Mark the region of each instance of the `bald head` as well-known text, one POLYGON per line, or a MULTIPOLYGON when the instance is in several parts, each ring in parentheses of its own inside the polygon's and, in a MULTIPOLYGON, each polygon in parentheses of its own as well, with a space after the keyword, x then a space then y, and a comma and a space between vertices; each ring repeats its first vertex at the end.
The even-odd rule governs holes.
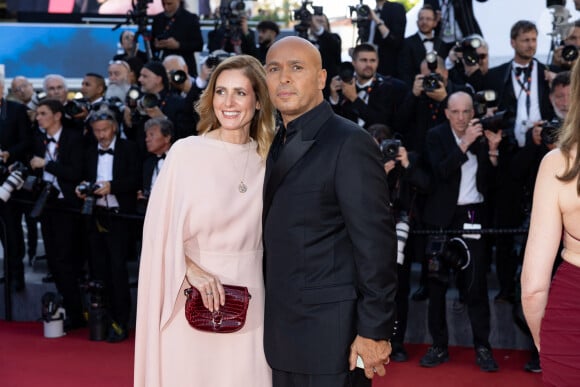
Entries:
POLYGON ((267 52, 266 61, 267 82, 271 100, 279 111, 285 124, 318 106, 323 100, 322 90, 325 88, 326 72, 322 67, 322 61, 318 49, 308 41, 302 38, 293 36, 284 38, 274 43, 267 52))

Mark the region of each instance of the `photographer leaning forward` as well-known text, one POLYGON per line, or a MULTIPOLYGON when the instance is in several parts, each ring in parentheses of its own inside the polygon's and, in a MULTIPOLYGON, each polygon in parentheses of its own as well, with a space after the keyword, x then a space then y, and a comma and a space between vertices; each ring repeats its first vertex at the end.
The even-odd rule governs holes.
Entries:
POLYGON ((131 300, 126 262, 129 255, 131 220, 115 215, 121 213, 134 213, 140 169, 136 146, 133 142, 116 137, 118 126, 114 112, 103 105, 99 110, 93 110, 87 119, 99 144, 85 149, 84 180, 75 190, 78 197, 85 201, 81 212, 87 215, 92 214, 87 220, 90 255, 89 259, 91 272, 90 276, 93 281, 100 281, 103 285, 104 299, 108 313, 108 323, 107 342, 118 342, 126 339, 131 307, 131 300))
POLYGON ((395 300, 397 317, 391 341, 392 350, 390 358, 394 361, 399 362, 408 361, 408 356, 403 344, 407 327, 408 305, 410 286, 410 269, 413 258, 416 254, 415 244, 412 239, 407 243, 410 229, 416 227, 420 210, 418 206, 417 195, 428 191, 430 180, 430 176, 423 170, 419 156, 414 152, 408 152, 401 142, 397 137, 397 133, 393 133, 388 126, 381 124, 375 124, 370 126, 368 130, 379 146, 383 157, 384 169, 387 175, 390 200, 395 215, 397 239, 397 272, 398 276, 396 296, 395 300))
POLYGON ((80 290, 79 286, 81 259, 79 244, 75 243, 80 237, 81 224, 79 215, 62 209, 80 208, 80 201, 75 194, 75 185, 82 179, 83 163, 83 141, 79 132, 63 125, 64 109, 60 101, 53 99, 43 99, 38 104, 35 115, 39 125, 45 132, 35 131, 32 143, 33 156, 29 163, 37 178, 36 185, 40 193, 32 210, 40 211, 40 221, 48 268, 53 277, 58 292, 62 295, 66 316, 64 327, 66 331, 85 326, 86 322, 83 314, 80 290), (43 210, 45 204, 52 208, 43 210))
POLYGON ((185 10, 183 1, 179 0, 163 0, 163 4, 164 12, 158 14, 153 18, 152 29, 152 35, 153 41, 152 50, 155 58, 161 60, 170 55, 180 55, 186 60, 190 75, 197 76, 197 68, 194 53, 203 50, 203 40, 198 16, 185 10))
MULTIPOLYGON (((445 113, 448 121, 429 130, 426 141, 426 153, 433 175, 432 186, 425 203, 424 220, 432 229, 473 230, 480 229, 487 224, 485 204, 497 161, 499 144, 502 138, 502 131, 484 130, 478 119, 474 119, 474 108, 471 96, 464 92, 456 92, 449 97, 445 113)), ((429 275, 429 291, 428 324, 433 343, 421 360, 420 365, 424 367, 435 367, 449 360, 445 295, 449 285, 450 273, 453 269, 458 277, 457 285, 466 304, 471 325, 477 364, 483 372, 497 371, 498 367, 493 357, 489 341, 490 327, 490 314, 486 275, 488 266, 484 241, 481 234, 466 234, 459 238, 453 238, 453 245, 431 237, 429 275), (448 260, 451 246, 458 246, 465 259, 459 260, 448 260)))

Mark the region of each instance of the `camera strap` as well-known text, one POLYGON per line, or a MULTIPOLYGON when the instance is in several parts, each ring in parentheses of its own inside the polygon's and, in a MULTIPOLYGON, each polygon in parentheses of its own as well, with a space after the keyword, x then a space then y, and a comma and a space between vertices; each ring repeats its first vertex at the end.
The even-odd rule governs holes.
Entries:
POLYGON ((534 61, 532 60, 527 68, 518 67, 514 67, 514 72, 516 80, 521 89, 519 94, 518 99, 522 92, 526 92, 526 99, 525 103, 526 109, 526 114, 529 118, 531 103, 532 74, 533 72, 534 61), (523 82, 520 78, 520 74, 523 79, 523 82))

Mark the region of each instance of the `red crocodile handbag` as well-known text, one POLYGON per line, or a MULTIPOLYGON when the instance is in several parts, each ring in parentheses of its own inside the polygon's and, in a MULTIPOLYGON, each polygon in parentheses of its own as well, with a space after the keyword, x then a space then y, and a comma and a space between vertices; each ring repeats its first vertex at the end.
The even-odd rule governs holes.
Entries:
POLYGON ((190 325, 197 330, 218 333, 231 333, 239 330, 244 326, 248 307, 251 296, 248 291, 247 287, 223 284, 223 287, 226 295, 225 304, 216 311, 212 312, 207 309, 203 304, 200 292, 193 286, 183 291, 187 298, 185 308, 185 316, 190 325))

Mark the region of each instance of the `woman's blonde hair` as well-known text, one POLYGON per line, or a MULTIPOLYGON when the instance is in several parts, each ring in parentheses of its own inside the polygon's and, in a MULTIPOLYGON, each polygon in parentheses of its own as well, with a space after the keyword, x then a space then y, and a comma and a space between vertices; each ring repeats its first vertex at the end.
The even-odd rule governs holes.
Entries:
POLYGON ((578 152, 578 145, 580 142, 580 67, 576 60, 571 72, 571 81, 569 109, 558 138, 558 145, 562 153, 565 156, 566 164, 565 172, 561 175, 556 177, 561 181, 568 182, 576 179, 576 184, 577 194, 580 195, 580 179, 577 178, 580 173, 580 152, 578 152), (573 160, 570 161, 571 151, 576 150, 576 152, 573 160))
POLYGON ((228 70, 242 70, 244 74, 250 81, 257 100, 260 105, 260 109, 257 109, 250 124, 250 136, 257 141, 257 152, 265 160, 274 135, 275 124, 274 107, 269 98, 268 90, 266 82, 266 73, 261 63, 254 57, 247 55, 237 55, 226 59, 220 63, 212 73, 208 84, 195 107, 197 112, 200 116, 200 120, 197 126, 198 133, 201 134, 220 128, 220 124, 213 109, 213 98, 217 79, 222 72, 228 70))

